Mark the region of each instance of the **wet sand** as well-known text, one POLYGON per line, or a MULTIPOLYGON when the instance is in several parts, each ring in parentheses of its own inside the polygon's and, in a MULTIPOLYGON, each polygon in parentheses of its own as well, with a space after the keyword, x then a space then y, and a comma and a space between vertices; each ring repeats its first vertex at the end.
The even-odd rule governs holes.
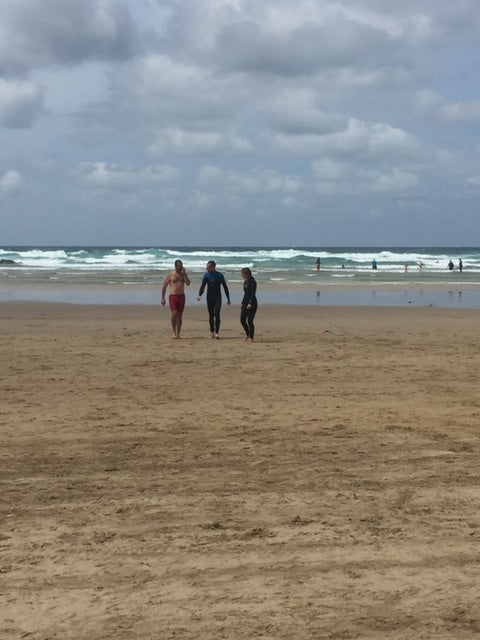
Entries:
POLYGON ((1 639, 63 640, 252 639, 469 639, 480 635, 480 533, 479 358, 478 333, 480 310, 413 308, 261 306, 257 319, 257 343, 243 342, 237 307, 223 307, 222 340, 210 340, 204 305, 187 306, 182 341, 171 340, 168 309, 151 306, 72 305, 10 302, 0 304, 1 373, 0 440, 2 495, 0 514, 0 635, 1 639))

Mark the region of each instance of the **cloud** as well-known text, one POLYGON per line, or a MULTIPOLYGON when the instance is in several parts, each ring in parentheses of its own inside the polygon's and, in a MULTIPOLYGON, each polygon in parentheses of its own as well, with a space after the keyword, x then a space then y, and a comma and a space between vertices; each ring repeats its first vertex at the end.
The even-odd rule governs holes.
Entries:
POLYGON ((12 81, 7 81, 0 78, 0 127, 13 128, 13 129, 30 127, 37 116, 43 112, 44 97, 44 93, 43 89, 30 82, 12 81))
POLYGON ((480 121, 480 99, 460 101, 448 101, 438 94, 431 91, 421 91, 416 98, 416 106, 419 112, 440 122, 447 123, 474 123, 480 121))
POLYGON ((265 122, 269 123, 270 128, 280 131, 287 135, 293 135, 314 134, 321 135, 329 133, 341 127, 343 123, 342 119, 334 114, 327 113, 317 103, 319 101, 315 91, 307 87, 301 87, 293 94, 287 90, 281 90, 265 101, 265 106, 260 111, 265 122))
POLYGON ((135 211, 135 243, 149 242, 155 234, 172 242, 223 241, 251 237, 242 227, 245 211, 256 231, 255 243, 270 243, 272 238, 307 243, 313 237, 340 242, 346 229, 371 243, 378 228, 372 227, 368 211, 382 211, 385 229, 396 243, 397 219, 413 220, 411 238, 429 242, 433 219, 437 229, 452 217, 448 199, 456 197, 457 231, 469 240, 480 172, 477 129, 480 116, 480 87, 476 72, 480 30, 477 0, 460 0, 456 3, 410 0, 393 4, 378 0, 183 0, 3 0, 0 4, 0 125, 2 129, 0 168, 4 189, 15 187, 14 166, 25 212, 50 224, 14 224, 0 217, 0 236, 12 242, 38 232, 45 244, 53 233, 58 243, 63 232, 75 244, 72 230, 96 228, 93 241, 109 242, 113 219, 132 229, 130 212, 135 211), (178 211, 184 223, 173 224, 178 211), (432 215, 422 223, 425 209, 432 215))
POLYGON ((0 193, 6 194, 18 191, 21 187, 23 183, 23 179, 21 175, 17 171, 13 170, 9 170, 0 177, 0 193))
POLYGON ((351 117, 344 129, 323 135, 310 134, 302 135, 291 135, 279 134, 274 137, 274 148, 283 153, 295 154, 297 156, 321 156, 352 161, 354 159, 365 162, 384 161, 395 156, 397 163, 399 158, 416 158, 420 151, 420 145, 414 136, 400 129, 384 123, 369 123, 363 122, 351 117))
POLYGON ((179 171, 173 167, 157 165, 147 166, 142 168, 122 167, 101 162, 95 162, 93 163, 85 163, 80 166, 78 170, 78 176, 85 185, 104 190, 121 191, 130 191, 136 189, 148 187, 156 187, 174 182, 178 179, 179 171))
POLYGON ((210 166, 204 166, 198 171, 196 184, 207 190, 213 187, 221 185, 221 189, 225 192, 247 195, 248 196, 269 193, 293 194, 298 192, 302 187, 304 183, 301 177, 293 175, 287 175, 271 170, 263 170, 257 169, 246 172, 232 171, 225 171, 218 167, 210 166))
POLYGON ((140 49, 140 38, 135 24, 128 11, 126 3, 118 0, 42 0, 3 0, 0 9, 0 75, 9 76, 28 73, 34 69, 54 64, 59 65, 68 65, 77 64, 89 59, 108 60, 125 60, 140 49))
POLYGON ((234 154, 234 155, 247 153, 252 150, 252 146, 249 141, 234 134, 219 132, 221 131, 205 131, 201 132, 189 131, 178 129, 168 129, 159 133, 148 149, 151 156, 164 156, 172 154, 179 155, 199 155, 204 156, 214 154, 234 154))
POLYGON ((344 195, 358 196, 369 194, 399 195, 403 193, 412 193, 417 187, 420 179, 416 173, 397 167, 386 167, 374 169, 365 168, 327 160, 321 160, 312 164, 316 192, 321 194, 330 195, 340 192, 344 195))

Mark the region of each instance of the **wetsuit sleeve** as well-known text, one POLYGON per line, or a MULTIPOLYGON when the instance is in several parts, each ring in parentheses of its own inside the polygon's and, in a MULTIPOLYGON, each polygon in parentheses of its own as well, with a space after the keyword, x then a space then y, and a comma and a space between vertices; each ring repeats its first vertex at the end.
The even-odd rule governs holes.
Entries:
POLYGON ((227 299, 228 300, 230 300, 230 295, 228 287, 224 277, 222 275, 222 279, 221 283, 223 286, 227 299))
POLYGON ((207 283, 207 280, 205 276, 204 276, 202 280, 202 282, 199 291, 198 295, 199 297, 203 295, 204 290, 207 283))

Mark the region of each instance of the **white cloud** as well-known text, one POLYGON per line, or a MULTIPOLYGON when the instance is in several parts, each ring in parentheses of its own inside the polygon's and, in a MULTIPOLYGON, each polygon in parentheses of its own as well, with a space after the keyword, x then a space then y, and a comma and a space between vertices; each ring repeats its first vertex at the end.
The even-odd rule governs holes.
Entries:
POLYGON ((219 191, 247 195, 263 195, 266 193, 280 193, 288 195, 296 193, 304 186, 304 182, 301 177, 293 175, 286 175, 277 171, 257 169, 246 172, 232 171, 233 170, 225 171, 218 167, 210 166, 205 166, 200 169, 197 175, 197 185, 207 189, 216 186, 219 191))
POLYGON ((317 104, 318 98, 314 90, 307 87, 300 87, 293 93, 286 90, 280 91, 269 99, 265 99, 265 105, 261 112, 265 122, 269 122, 271 127, 277 127, 286 134, 325 134, 337 129, 341 126, 342 120, 333 114, 328 114, 317 104))
POLYGON ((318 156, 335 158, 356 159, 360 161, 383 161, 391 157, 416 158, 420 151, 420 146, 417 140, 410 134, 400 129, 384 123, 367 123, 351 118, 343 130, 323 135, 290 135, 278 134, 274 140, 274 148, 283 153, 289 153, 301 156, 318 156))
POLYGON ((94 163, 85 163, 78 169, 78 175, 85 184, 101 189, 122 191, 145 187, 151 187, 158 186, 174 182, 178 179, 178 170, 170 166, 160 166, 156 165, 141 168, 121 167, 101 162, 94 163))
POLYGON ((153 156, 163 156, 171 154, 180 155, 205 155, 230 153, 237 154, 241 154, 248 153, 252 148, 249 141, 233 134, 225 133, 218 131, 209 131, 199 132, 177 129, 168 129, 158 133, 156 138, 150 145, 148 151, 153 156))
POLYGON ((326 160, 320 160, 313 163, 313 172, 316 190, 320 193, 331 195, 339 191, 345 195, 380 194, 387 194, 394 195, 411 191, 416 188, 419 182, 418 175, 412 172, 396 167, 386 167, 375 169, 362 168, 353 164, 348 164, 326 160))
POLYGON ((448 101, 438 94, 431 91, 421 91, 416 98, 416 106, 419 111, 429 117, 434 118, 439 122, 450 123, 474 123, 480 121, 480 99, 461 101, 448 101))
POLYGON ((23 183, 23 179, 21 175, 17 171, 13 170, 9 170, 0 177, 0 193, 6 194, 17 191, 20 189, 23 183))
POLYGON ((11 81, 7 81, 0 78, 0 127, 14 128, 27 128, 31 126, 34 120, 43 110, 44 94, 42 89, 31 82, 11 81))

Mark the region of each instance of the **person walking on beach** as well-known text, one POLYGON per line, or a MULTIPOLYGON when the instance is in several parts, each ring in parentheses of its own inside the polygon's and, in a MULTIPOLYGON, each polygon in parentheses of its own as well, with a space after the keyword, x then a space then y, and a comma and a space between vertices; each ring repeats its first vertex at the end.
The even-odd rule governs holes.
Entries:
POLYGON ((231 303, 229 290, 223 274, 217 271, 215 261, 211 260, 206 265, 207 272, 204 274, 198 295, 197 300, 200 301, 206 286, 207 290, 206 300, 209 317, 209 325, 211 334, 211 338, 220 339, 219 332, 221 321, 220 314, 222 303, 222 298, 221 287, 223 287, 227 300, 229 306, 231 303))
POLYGON ((241 305, 241 310, 240 321, 246 335, 245 341, 253 343, 255 331, 254 320, 258 305, 256 296, 257 284, 255 279, 252 274, 251 270, 247 267, 241 269, 241 274, 244 280, 243 287, 244 294, 241 305))
POLYGON ((177 259, 175 262, 175 270, 167 276, 162 286, 161 301, 163 307, 166 303, 165 295, 168 287, 170 287, 169 304, 171 311, 171 323, 173 331, 172 339, 180 339, 180 335, 182 326, 183 314, 185 306, 185 292, 184 287, 190 285, 190 281, 186 271, 181 260, 177 259))

